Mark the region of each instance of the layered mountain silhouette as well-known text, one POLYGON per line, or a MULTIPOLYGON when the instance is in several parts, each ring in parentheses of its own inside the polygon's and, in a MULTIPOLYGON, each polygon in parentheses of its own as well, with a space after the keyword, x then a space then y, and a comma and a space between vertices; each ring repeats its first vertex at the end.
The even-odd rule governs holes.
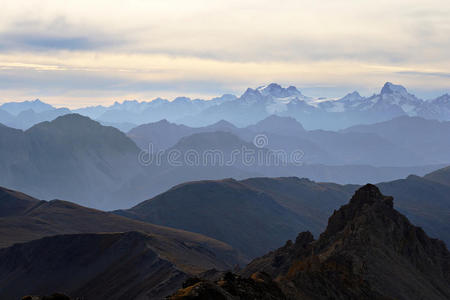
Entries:
POLYGON ((442 140, 441 135, 450 136, 450 123, 423 119, 418 117, 401 117, 385 122, 372 125, 362 125, 348 128, 339 132, 319 130, 305 131, 301 123, 290 117, 281 117, 272 115, 253 125, 243 128, 238 128, 225 120, 212 125, 203 127, 191 127, 171 123, 165 120, 154 123, 145 124, 131 130, 128 135, 140 148, 147 149, 151 145, 155 151, 168 149, 173 146, 182 138, 194 134, 218 131, 230 132, 248 142, 253 142, 256 135, 263 134, 267 137, 267 148, 271 150, 281 150, 291 153, 296 150, 302 150, 304 154, 304 163, 336 165, 357 164, 366 164, 376 166, 415 166, 420 165, 446 163, 450 162, 448 139, 442 140))
POLYGON ((51 110, 55 109, 55 107, 46 103, 45 103, 38 99, 36 99, 32 101, 14 102, 5 103, 1 105, 0 104, 0 109, 6 111, 12 115, 16 116, 20 114, 21 112, 31 110, 35 112, 36 113, 40 113, 51 110))
POLYGON ((393 208, 393 198, 382 195, 376 186, 368 184, 357 190, 349 202, 333 213, 324 232, 315 240, 310 232, 303 232, 298 235, 295 242, 289 241, 282 247, 266 255, 251 262, 238 276, 228 273, 217 281, 202 279, 189 279, 183 288, 174 294, 170 299, 208 299, 214 295, 214 299, 348 299, 448 299, 450 295, 450 254, 443 242, 428 237, 422 229, 411 224, 407 218, 393 208))
POLYGON ((119 211, 115 213, 128 217, 157 224, 162 224, 175 228, 183 228, 189 231, 202 233, 226 242, 242 252, 250 258, 260 255, 286 239, 295 235, 299 228, 315 227, 316 225, 307 218, 301 219, 294 213, 281 205, 271 196, 256 189, 252 189, 241 182, 230 179, 219 181, 206 181, 183 184, 175 187, 166 192, 127 211, 119 211))
MULTIPOLYGON (((127 210, 116 211, 117 214, 138 220, 200 233, 225 242, 238 249, 248 257, 254 257, 268 251, 281 240, 292 239, 298 231, 308 230, 317 235, 325 228, 327 218, 336 208, 345 203, 358 186, 326 183, 317 183, 306 179, 292 178, 254 178, 238 181, 232 179, 216 181, 206 181, 185 183, 127 210)), ((438 182, 416 176, 410 176, 406 179, 377 184, 383 192, 396 197, 396 207, 415 223, 423 227, 428 234, 450 243, 449 227, 450 197, 450 186, 438 182)))
MULTIPOLYGON (((368 181, 377 182, 403 178, 410 174, 423 175, 442 167, 447 155, 445 139, 438 143, 437 137, 429 141, 436 141, 434 147, 423 152, 442 154, 418 157, 420 153, 394 143, 395 137, 380 137, 379 133, 314 131, 303 130, 302 125, 293 119, 273 116, 247 128, 238 128, 224 121, 206 127, 196 128, 172 124, 166 121, 144 125, 131 131, 128 136, 116 129, 76 114, 68 114, 49 122, 40 123, 25 131, 0 126, 0 185, 25 192, 41 199, 64 199, 91 207, 107 209, 127 208, 183 182, 209 179, 292 176, 309 178, 316 181, 360 184, 368 181), (266 145, 254 145, 256 135, 264 137, 266 145), (154 149, 140 149, 136 144, 144 145, 156 141, 154 149), (253 155, 245 157, 243 150, 251 150, 253 155), (292 153, 299 153, 297 162, 292 160, 292 153), (385 165, 404 165, 405 167, 385 167, 385 165), (157 150, 165 150, 160 156, 157 150)), ((435 128, 446 127, 445 123, 419 119, 435 128)))
POLYGON ((450 122, 441 122, 434 120, 428 120, 418 117, 411 117, 403 116, 384 122, 368 125, 359 125, 348 128, 342 131, 348 133, 353 132, 374 134, 394 144, 403 145, 404 149, 408 149, 408 152, 424 157, 429 157, 428 162, 447 160, 446 154, 450 152, 450 126, 450 122))
POLYGON ((112 299, 137 298, 146 296, 152 299, 160 299, 162 295, 177 289, 186 277, 212 268, 225 270, 243 262, 241 256, 227 244, 198 234, 136 221, 105 212, 87 208, 62 200, 41 201, 15 191, 0 188, 0 275, 0 299, 16 299, 27 294, 45 295, 58 291, 74 296, 82 296, 86 299, 96 299, 108 297, 112 299))

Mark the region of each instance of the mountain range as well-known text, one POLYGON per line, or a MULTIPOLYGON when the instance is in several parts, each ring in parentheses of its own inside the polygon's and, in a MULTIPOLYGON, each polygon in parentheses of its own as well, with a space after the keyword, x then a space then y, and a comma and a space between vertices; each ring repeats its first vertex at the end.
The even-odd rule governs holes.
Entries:
MULTIPOLYGON (((326 226, 327 217, 338 207, 344 204, 354 191, 358 189, 358 185, 340 185, 332 183, 319 183, 306 179, 300 179, 296 177, 286 177, 282 178, 252 178, 240 181, 230 179, 215 181, 202 181, 181 184, 155 197, 126 210, 114 211, 119 215, 138 220, 199 233, 228 243, 249 258, 261 255, 284 241, 295 237, 296 232, 308 230, 317 236, 326 226)), ((429 174, 423 177, 413 176, 403 179, 377 184, 381 191, 396 198, 396 208, 404 214, 414 223, 424 228, 427 233, 450 244, 450 217, 450 182, 448 178, 450 170, 446 168, 429 174)))
POLYGON ((269 300, 286 299, 450 299, 450 158, 450 96, 446 94, 431 100, 421 100, 402 86, 387 82, 378 93, 366 98, 355 91, 339 99, 309 97, 293 86, 283 87, 276 83, 248 89, 240 96, 228 94, 207 100, 178 97, 171 101, 160 98, 149 101, 128 100, 108 106, 90 106, 77 109, 58 108, 38 100, 0 104, 0 299, 48 300, 93 299, 265 299, 269 300))
POLYGON ((207 127, 193 128, 163 121, 140 126, 125 134, 113 127, 103 125, 86 117, 76 114, 68 114, 49 122, 42 122, 24 131, 0 125, 0 185, 22 191, 41 199, 63 199, 91 207, 107 209, 126 208, 165 191, 173 186, 187 181, 230 178, 297 176, 319 181, 362 184, 368 182, 378 182, 404 178, 411 174, 422 176, 448 164, 448 140, 440 138, 449 132, 448 123, 407 117, 384 124, 375 124, 373 129, 350 128, 349 132, 307 131, 293 118, 273 116, 246 128, 238 128, 230 123, 223 121, 207 127), (155 150, 166 150, 160 154, 150 152, 144 145, 150 143, 155 144, 155 150), (391 130, 391 125, 396 126, 397 122, 409 124, 402 130, 391 130), (243 150, 253 151, 252 161, 247 162, 243 150), (399 143, 396 136, 410 136, 412 140, 399 143), (423 147, 413 143, 414 139, 430 141, 423 147), (255 136, 263 137, 263 145, 255 145, 255 136), (279 158, 275 154, 282 149, 287 156, 279 158), (299 161, 292 160, 291 154, 297 152, 299 161), (421 125, 425 130, 409 131, 421 125))
POLYGON ((301 122, 308 129, 321 129, 336 130, 360 124, 370 124, 385 121, 401 116, 414 116, 442 121, 450 121, 450 96, 446 94, 431 100, 422 100, 410 93, 402 86, 387 82, 378 93, 368 97, 363 97, 357 92, 353 92, 337 100, 317 99, 303 95, 297 88, 292 86, 285 88, 275 83, 253 89, 249 88, 239 97, 228 94, 208 100, 179 97, 171 101, 159 98, 149 101, 139 102, 135 100, 127 100, 121 103, 116 102, 109 106, 93 106, 70 110, 66 108, 56 108, 39 100, 20 102, 9 102, 0 106, 0 123, 12 127, 20 129, 27 129, 38 122, 50 121, 59 116, 70 113, 78 113, 89 117, 107 125, 115 126, 126 132, 134 126, 166 119, 171 122, 197 127, 212 124, 222 120, 226 120, 238 126, 243 127, 256 123, 271 115, 290 116, 301 122))
POLYGON ((255 297, 259 299, 390 299, 444 299, 448 296, 450 255, 444 243, 428 236, 442 238, 448 242, 450 201, 449 169, 445 168, 422 177, 411 176, 407 179, 375 185, 356 186, 319 183, 297 178, 253 178, 242 181, 228 180, 186 183, 128 210, 111 213, 83 207, 63 200, 41 201, 17 191, 0 188, 0 282, 2 299, 16 299, 26 294, 43 295, 58 292, 87 299, 111 298, 158 299, 175 292, 173 299, 235 299, 236 293, 245 299, 255 297), (279 250, 272 251, 283 238, 295 239, 295 243, 288 240, 279 250), (233 267, 261 255, 241 270, 233 267), (392 197, 383 196, 379 190, 395 193, 395 211, 392 197), (239 275, 223 273, 233 268, 239 275), (315 234, 308 231, 297 234, 294 230, 310 230, 315 234), (167 223, 170 227, 152 224, 167 223), (414 227, 410 221, 425 228, 414 227), (350 203, 345 205, 353 193, 350 203))
POLYGON ((302 163, 309 164, 344 165, 353 164, 363 164, 375 166, 413 166, 431 164, 445 164, 450 162, 450 122, 443 122, 415 117, 402 116, 383 122, 370 125, 358 125, 339 131, 313 130, 305 130, 301 123, 291 117, 281 117, 274 114, 254 124, 243 128, 239 128, 228 122, 223 120, 211 125, 202 127, 192 127, 171 123, 166 120, 145 124, 132 129, 127 134, 138 146, 145 150, 151 145, 153 151, 166 150, 172 147, 177 148, 176 143, 183 138, 196 134, 220 131, 231 133, 247 142, 253 143, 255 138, 262 135, 266 139, 264 147, 273 151, 282 150, 289 154, 299 149, 303 152, 302 163), (448 135, 449 139, 441 138, 448 135))

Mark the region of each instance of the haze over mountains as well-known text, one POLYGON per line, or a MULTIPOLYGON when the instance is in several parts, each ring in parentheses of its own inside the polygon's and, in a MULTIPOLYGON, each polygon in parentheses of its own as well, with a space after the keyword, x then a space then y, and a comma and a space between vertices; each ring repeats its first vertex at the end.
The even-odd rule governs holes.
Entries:
POLYGON ((127 182, 139 172, 140 166, 137 160, 138 149, 136 145, 121 132, 115 128, 103 126, 83 116, 73 114, 60 117, 53 121, 40 123, 25 131, 9 128, 4 126, 0 126, 0 139, 2 143, 0 150, 0 164, 2 168, 1 185, 21 190, 33 195, 42 199, 67 199, 72 200, 76 198, 78 203, 100 206, 103 202, 108 200, 112 191, 117 190, 123 182, 127 182), (96 203, 90 202, 96 198, 96 203))
POLYGON ((338 132, 321 130, 308 131, 303 128, 302 124, 290 117, 281 117, 273 115, 257 123, 244 128, 239 128, 228 122, 223 120, 211 125, 203 127, 189 127, 185 125, 178 125, 164 120, 139 126, 129 131, 127 135, 140 147, 148 150, 150 144, 155 152, 173 147, 182 138, 195 134, 219 131, 232 133, 247 142, 253 142, 255 136, 263 134, 268 138, 265 147, 271 150, 283 150, 290 152, 297 150, 302 150, 304 154, 303 163, 319 163, 333 165, 358 164, 364 164, 376 166, 413 166, 431 164, 449 163, 450 158, 447 154, 450 149, 449 139, 442 140, 442 136, 450 138, 450 122, 441 122, 415 117, 399 117, 392 120, 365 126, 354 126, 338 132))
POLYGON ((72 111, 65 108, 55 108, 38 100, 0 105, 0 299, 16 299, 27 294, 46 295, 57 291, 85 299, 160 299, 172 293, 171 299, 351 299, 446 299, 449 295, 450 258, 446 245, 450 245, 450 124, 449 95, 425 101, 411 94, 402 86, 386 83, 379 94, 363 98, 356 91, 339 100, 312 99, 293 87, 284 88, 275 84, 247 90, 241 97, 227 95, 209 100, 180 97, 171 102, 160 98, 150 102, 127 101, 109 106, 87 107, 72 111))
POLYGON ((58 118, 51 122, 40 123, 25 131, 0 126, 0 140, 3 146, 0 150, 0 185, 19 190, 42 199, 64 199, 92 207, 108 209, 129 207, 185 181, 230 178, 242 179, 259 176, 291 176, 304 177, 319 181, 362 184, 366 182, 377 182, 403 178, 411 174, 424 175, 449 163, 448 140, 440 138, 450 133, 448 123, 407 117, 398 122, 410 124, 405 127, 405 133, 400 129, 393 131, 388 127, 381 132, 358 132, 358 128, 349 129, 349 132, 307 131, 294 119, 272 116, 253 126, 238 128, 224 121, 204 128, 193 128, 171 124, 165 121, 144 125, 130 131, 129 137, 115 128, 104 126, 78 114, 70 114, 58 118), (403 136, 412 135, 419 140, 430 140, 424 147, 407 148, 395 138, 395 133, 403 136), (140 145, 155 142, 155 151, 165 149, 157 162, 157 153, 148 153, 138 147, 130 137, 140 145), (242 148, 253 151, 252 161, 246 163, 242 148), (254 144, 254 137, 262 134, 264 138, 262 148, 254 144), (416 123, 423 127, 424 131, 416 131, 412 134, 407 130, 416 123), (277 150, 282 150, 287 154, 278 161, 274 159, 277 150), (219 154, 219 161, 214 161, 218 156, 203 156, 212 150, 219 154), (199 156, 190 161, 186 158, 192 151, 199 156), (296 150, 300 161, 293 161, 291 156, 296 150), (177 152, 177 161, 170 154, 171 150, 177 152), (258 155, 268 159, 259 161, 258 155))
POLYGON ((409 93, 404 87, 387 82, 382 88, 379 93, 369 97, 363 97, 357 92, 353 92, 338 100, 314 99, 304 95, 296 88, 292 86, 284 88, 274 83, 254 89, 249 89, 239 97, 227 94, 210 100, 192 99, 185 97, 179 97, 171 101, 159 98, 146 102, 131 101, 117 102, 110 106, 97 106, 81 108, 71 111, 65 108, 57 109, 38 100, 19 103, 6 103, 0 106, 0 122, 8 126, 25 130, 40 121, 50 121, 58 116, 73 112, 78 113, 99 121, 103 124, 115 126, 121 130, 128 131, 134 126, 166 119, 171 122, 193 126, 204 126, 215 123, 221 120, 226 120, 240 127, 253 124, 271 115, 289 116, 299 120, 307 129, 323 129, 336 130, 359 124, 368 124, 385 121, 401 116, 416 116, 443 121, 450 121, 450 96, 446 94, 431 100, 422 100, 409 93))
MULTIPOLYGON (((269 251, 287 239, 293 239, 298 231, 309 230, 316 236, 325 229, 328 216, 338 207, 344 204, 359 186, 353 185, 340 185, 332 183, 320 183, 294 177, 285 177, 281 178, 252 178, 240 181, 230 179, 215 181, 204 181, 185 183, 174 187, 166 192, 126 210, 116 211, 117 214, 138 220, 199 233, 224 241, 251 258, 269 251)), ((422 227, 430 236, 438 238, 450 245, 450 201, 449 172, 447 168, 429 174, 423 177, 413 176, 403 179, 377 184, 381 191, 396 198, 395 207, 404 214, 414 223, 422 227)))

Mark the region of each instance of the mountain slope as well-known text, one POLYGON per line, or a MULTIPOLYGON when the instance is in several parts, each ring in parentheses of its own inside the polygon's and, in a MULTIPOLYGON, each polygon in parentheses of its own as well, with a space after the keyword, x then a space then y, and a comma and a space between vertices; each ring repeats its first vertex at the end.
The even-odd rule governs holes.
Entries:
POLYGON ((289 241, 282 247, 260 258, 254 260, 240 273, 243 277, 227 274, 220 280, 213 282, 206 280, 188 280, 183 289, 174 294, 171 299, 203 299, 213 291, 219 292, 223 296, 217 299, 234 299, 235 295, 243 299, 253 299, 256 293, 251 287, 259 283, 267 292, 265 299, 413 299, 448 299, 450 295, 450 253, 442 241, 429 238, 422 229, 411 224, 408 219, 393 208, 393 198, 382 195, 376 186, 368 184, 356 191, 349 203, 333 213, 329 219, 327 228, 316 241, 309 232, 300 232, 295 242, 289 241), (277 294, 270 277, 274 278, 283 295, 277 294))
POLYGON ((395 180, 391 182, 384 182, 377 185, 383 193, 393 195, 396 200, 396 208, 408 217, 412 222, 421 226, 430 236, 438 238, 450 245, 450 186, 431 181, 426 178, 422 178, 417 176, 412 175, 405 179, 395 180))
POLYGON ((33 198, 25 194, 15 191, 3 188, 0 187, 0 217, 21 215, 22 214, 34 206, 39 203, 39 200, 33 198))
POLYGON ((60 117, 51 122, 44 122, 34 126, 25 132, 4 128, 0 129, 0 140, 5 140, 5 147, 1 149, 0 163, 3 167, 0 171, 0 184, 32 194, 40 198, 62 198, 97 207, 107 206, 114 193, 122 184, 141 171, 137 159, 139 151, 138 147, 121 132, 114 128, 102 126, 98 123, 80 115, 73 114, 60 117))
POLYGON ((265 252, 288 237, 294 235, 298 228, 307 228, 306 224, 294 213, 280 205, 272 198, 266 194, 249 188, 241 183, 231 179, 219 181, 203 181, 179 185, 156 197, 125 211, 117 211, 118 214, 148 222, 200 233, 228 243, 249 257, 254 257, 265 252))
POLYGON ((171 123, 164 119, 154 123, 150 123, 138 126, 130 130, 127 134, 141 149, 148 149, 149 145, 153 145, 155 151, 168 149, 170 147, 176 144, 181 138, 191 134, 194 132, 194 129, 183 125, 178 125, 171 123))
POLYGON ((425 175, 424 178, 428 180, 434 181, 445 185, 450 186, 450 165, 449 167, 443 168, 425 175))
POLYGON ((29 241, 47 236, 78 233, 142 231, 158 238, 161 242, 166 241, 167 245, 161 248, 161 252, 169 256, 174 262, 187 268, 209 268, 213 267, 224 268, 239 262, 235 252, 229 245, 198 234, 137 221, 109 213, 85 207, 69 202, 60 200, 46 201, 40 201, 21 193, 0 188, 0 207, 3 213, 0 219, 0 247, 8 247, 16 243, 29 241), (178 242, 190 243, 192 252, 188 253, 185 249, 174 247, 178 242), (204 261, 193 263, 188 261, 200 260, 204 261), (212 252, 215 256, 208 257, 212 252))
POLYGON ((0 124, 9 124, 14 118, 15 117, 8 112, 2 109, 0 109, 0 124))
MULTIPOLYGON (((316 182, 294 177, 282 178, 252 178, 239 181, 229 180, 190 182, 175 187, 170 190, 127 210, 116 211, 115 213, 139 220, 201 233, 226 242, 239 249, 250 257, 269 249, 266 245, 280 244, 280 236, 290 236, 294 228, 308 229, 316 236, 325 228, 328 216, 337 208, 345 203, 358 186, 316 182), (272 220, 278 227, 268 224, 266 220, 272 220)), ((383 193, 393 195, 396 199, 396 208, 421 227, 432 237, 439 238, 450 244, 450 186, 416 176, 409 176, 409 178, 376 184, 383 193)))
POLYGON ((109 213, 83 207, 66 201, 56 200, 48 202, 38 200, 17 192, 0 188, 0 249, 0 275, 0 299, 16 299, 26 294, 49 294, 63 288, 66 294, 84 296, 90 299, 98 299, 108 295, 116 299, 122 299, 134 293, 157 293, 150 299, 160 299, 161 293, 167 293, 179 287, 183 278, 213 268, 220 270, 228 269, 243 261, 236 251, 225 243, 194 233, 136 221, 109 213), (104 284, 109 281, 115 284, 104 284))
POLYGON ((126 233, 67 235, 50 237, 23 244, 18 244, 10 248, 0 250, 0 285, 4 287, 0 293, 1 299, 18 299, 25 294, 41 294, 51 293, 53 289, 72 296, 87 299, 160 299, 178 287, 188 275, 179 269, 170 262, 160 257, 153 247, 153 237, 137 232, 126 233))
POLYGON ((413 117, 403 116, 384 122, 368 125, 361 125, 350 127, 341 132, 354 132, 375 134, 389 141, 398 145, 402 145, 408 152, 412 152, 422 157, 426 158, 427 163, 439 163, 443 162, 448 163, 449 159, 448 153, 450 153, 450 122, 441 122, 434 120, 428 120, 418 117, 413 117))

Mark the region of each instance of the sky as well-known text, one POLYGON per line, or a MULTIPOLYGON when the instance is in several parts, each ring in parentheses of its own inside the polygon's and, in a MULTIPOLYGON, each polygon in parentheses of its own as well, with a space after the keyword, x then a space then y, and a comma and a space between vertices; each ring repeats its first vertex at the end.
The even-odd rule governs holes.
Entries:
POLYGON ((431 98, 450 91, 450 1, 446 0, 370 0, 293 0, 265 1, 170 0, 158 1, 149 0, 67 1, 1 0, 0 19, 0 102, 31 100, 38 98, 53 105, 74 108, 88 105, 107 104, 126 99, 148 100, 160 97, 171 99, 181 95, 196 98, 209 98, 226 93, 242 94, 247 87, 256 87, 273 82, 297 86, 304 94, 317 97, 338 97, 358 89, 364 96, 378 92, 386 81, 402 84, 420 97, 431 98))

